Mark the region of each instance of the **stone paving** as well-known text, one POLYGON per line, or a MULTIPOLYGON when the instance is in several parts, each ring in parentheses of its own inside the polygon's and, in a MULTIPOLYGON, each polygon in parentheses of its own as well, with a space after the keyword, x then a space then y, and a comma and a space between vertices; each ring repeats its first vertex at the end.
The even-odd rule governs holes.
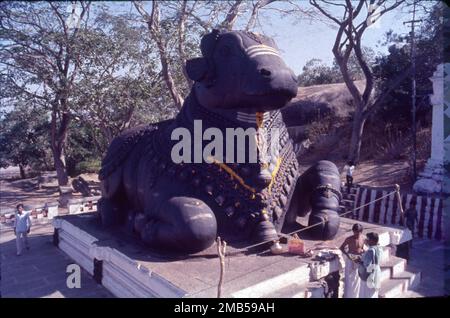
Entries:
POLYGON ((97 298, 114 297, 104 287, 96 283, 88 273, 82 270, 81 273, 81 288, 75 288, 71 289, 67 287, 66 282, 68 275, 66 271, 67 266, 73 263, 64 253, 54 246, 52 242, 53 234, 53 228, 51 224, 35 224, 32 228, 29 238, 30 250, 24 250, 21 256, 16 256, 15 235, 10 227, 3 227, 0 231, 0 258, 1 274, 0 287, 1 297, 26 298, 39 298, 43 297, 60 298, 97 298))
MULTIPOLYGON (((11 228, 7 227, 0 228, 0 258, 1 274, 0 287, 1 297, 39 298, 37 297, 66 298, 99 298, 114 297, 104 287, 96 283, 87 272, 82 271, 81 278, 81 288, 69 289, 66 284, 67 276, 66 267, 73 262, 61 251, 52 244, 53 227, 49 224, 38 224, 33 226, 29 239, 31 249, 23 252, 22 256, 16 257, 15 236, 11 228)), ((450 247, 441 242, 429 240, 415 239, 408 267, 422 272, 422 278, 420 286, 416 291, 411 291, 403 296, 409 297, 428 297, 449 295, 449 265, 450 247)))
POLYGON ((450 282, 449 278, 450 270, 449 266, 450 264, 450 246, 438 241, 425 239, 414 239, 412 248, 410 254, 410 259, 407 266, 412 269, 421 271, 421 282, 418 288, 414 291, 410 291, 403 295, 405 297, 435 297, 439 296, 450 295, 450 282))

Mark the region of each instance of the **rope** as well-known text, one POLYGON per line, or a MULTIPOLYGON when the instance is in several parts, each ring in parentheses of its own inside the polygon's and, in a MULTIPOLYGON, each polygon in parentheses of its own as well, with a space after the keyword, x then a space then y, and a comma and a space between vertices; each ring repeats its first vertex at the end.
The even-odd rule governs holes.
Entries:
MULTIPOLYGON (((399 193, 397 189, 377 199, 371 201, 365 204, 348 211, 339 215, 339 217, 342 217, 348 214, 355 212, 355 211, 387 197, 395 193, 399 193)), ((269 243, 274 242, 271 240, 267 241, 261 242, 255 244, 244 247, 237 250, 233 252, 228 254, 228 256, 234 256, 240 254, 247 251, 252 248, 269 243)), ((324 224, 329 221, 325 220, 324 221, 316 223, 317 224, 310 225, 304 228, 291 232, 287 234, 277 233, 280 235, 284 237, 288 237, 294 234, 302 232, 320 225, 324 224)))

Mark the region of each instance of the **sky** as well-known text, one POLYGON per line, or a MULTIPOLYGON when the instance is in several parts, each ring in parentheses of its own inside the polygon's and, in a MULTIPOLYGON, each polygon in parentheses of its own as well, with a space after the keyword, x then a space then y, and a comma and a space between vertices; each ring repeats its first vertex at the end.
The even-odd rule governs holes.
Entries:
MULTIPOLYGON (((334 59, 332 49, 336 37, 337 29, 333 29, 321 21, 312 21, 305 19, 282 17, 273 14, 267 19, 271 25, 263 26, 261 31, 266 34, 274 38, 281 51, 287 65, 291 67, 297 75, 301 73, 302 69, 306 62, 314 58, 320 59, 326 64, 331 65, 334 59)), ((384 40, 386 32, 392 29, 396 34, 405 34, 409 33, 411 29, 410 25, 404 25, 403 22, 412 20, 412 10, 401 10, 397 8, 392 11, 385 14, 374 24, 370 26, 365 32, 363 38, 363 46, 371 47, 375 52, 388 53, 388 48, 377 43, 384 40)), ((304 0, 299 0, 302 2, 307 2, 304 0)), ((416 19, 420 18, 420 14, 417 18, 416 19)))
MULTIPOLYGON (((304 18, 291 16, 283 17, 277 12, 270 10, 265 10, 261 14, 260 22, 264 24, 261 27, 257 26, 256 31, 267 35, 273 37, 278 46, 287 65, 291 67, 296 74, 300 74, 305 63, 314 58, 320 59, 326 64, 331 65, 333 61, 332 49, 337 31, 324 23, 325 22, 304 18)), ((376 52, 388 53, 388 48, 378 44, 378 42, 384 40, 384 35, 391 29, 398 34, 407 34, 410 30, 410 25, 405 25, 402 23, 412 19, 411 9, 404 9, 396 8, 390 12, 386 13, 374 24, 367 29, 363 38, 363 46, 371 47, 376 52)), ((132 3, 123 2, 119 5, 109 2, 112 7, 126 11, 133 10, 132 3)), ((237 20, 235 27, 237 29, 242 28, 248 20, 244 15, 237 20)), ((286 8, 289 4, 280 1, 275 2, 270 5, 281 9, 286 8)), ((309 8, 308 0, 294 0, 300 7, 309 8)), ((434 0, 429 0, 428 3, 433 4, 434 0)), ((339 12, 332 12, 336 15, 339 12)))

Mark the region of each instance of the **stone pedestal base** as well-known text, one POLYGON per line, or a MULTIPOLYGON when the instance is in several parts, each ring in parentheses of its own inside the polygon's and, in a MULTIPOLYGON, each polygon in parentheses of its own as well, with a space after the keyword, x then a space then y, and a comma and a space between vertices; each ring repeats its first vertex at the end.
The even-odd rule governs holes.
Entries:
POLYGON ((415 182, 413 189, 416 193, 421 194, 438 194, 445 190, 443 184, 445 170, 443 166, 442 162, 437 161, 430 158, 427 163, 423 172, 418 174, 420 179, 415 182))
MULTIPOLYGON (((117 297, 199 297, 216 298, 220 268, 215 245, 196 255, 179 257, 162 255, 149 249, 132 237, 118 230, 105 231, 98 225, 96 213, 61 216, 54 219, 57 246, 92 275, 117 297)), ((322 298, 328 296, 330 289, 323 286, 336 272, 343 273, 345 263, 338 248, 350 233, 354 221, 342 218, 338 235, 332 240, 324 242, 304 239, 306 249, 311 249, 314 253, 313 257, 305 258, 291 254, 272 255, 268 252, 240 254, 234 254, 237 247, 228 245, 222 294, 225 298, 292 298, 322 298), (323 259, 317 258, 320 254, 325 255, 323 259)), ((408 229, 397 227, 389 227, 359 222, 369 231, 379 233, 379 244, 383 247, 382 266, 382 292, 386 295, 402 293, 406 284, 410 287, 417 275, 391 279, 393 276, 402 274, 405 269, 405 262, 392 255, 391 250, 394 246, 411 240, 411 234, 408 229)), ((342 279, 339 293, 342 297, 342 279)))

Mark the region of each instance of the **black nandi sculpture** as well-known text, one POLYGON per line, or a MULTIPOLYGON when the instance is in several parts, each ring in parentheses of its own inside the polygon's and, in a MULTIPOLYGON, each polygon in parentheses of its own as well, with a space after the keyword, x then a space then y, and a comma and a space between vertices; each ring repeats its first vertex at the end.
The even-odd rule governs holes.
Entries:
MULTIPOLYGON (((294 223, 297 215, 305 216, 310 211, 309 224, 325 221, 322 225, 312 228, 312 233, 316 238, 325 240, 334 237, 339 227, 338 207, 341 194, 338 169, 330 161, 320 161, 300 176, 296 157, 279 109, 297 94, 297 83, 295 75, 284 63, 273 40, 261 35, 240 31, 223 32, 215 30, 201 39, 202 57, 187 61, 186 69, 189 76, 195 83, 180 112, 175 119, 127 130, 113 140, 103 161, 100 173, 102 197, 99 203, 99 212, 103 226, 123 224, 136 234, 148 245, 164 251, 194 253, 210 247, 218 234, 230 241, 247 240, 256 242, 277 241, 282 226, 294 223), (226 158, 245 154, 248 159, 253 150, 257 158, 252 162, 242 162, 218 160, 183 162, 173 159, 174 149, 179 149, 176 131, 180 129, 195 134, 196 124, 200 119, 203 130, 213 127, 224 133, 223 143, 229 144, 236 136, 225 135, 227 129, 253 129, 256 133, 246 141, 255 140, 256 147, 238 145, 227 148, 226 158), (268 151, 261 151, 263 144, 268 151)), ((206 146, 207 141, 199 140, 183 150, 183 156, 206 146)))

